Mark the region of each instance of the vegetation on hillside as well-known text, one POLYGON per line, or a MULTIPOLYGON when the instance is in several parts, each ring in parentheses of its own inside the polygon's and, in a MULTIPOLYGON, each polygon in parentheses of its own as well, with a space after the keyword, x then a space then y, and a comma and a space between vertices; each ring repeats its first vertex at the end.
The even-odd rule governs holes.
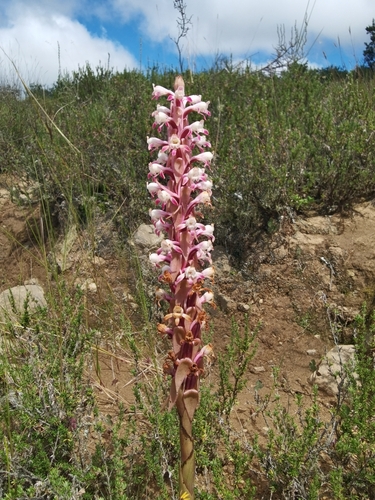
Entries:
MULTIPOLYGON (((262 230, 275 224, 279 216, 308 209, 323 214, 346 211, 355 202, 373 196, 375 185, 375 142, 373 138, 375 127, 375 93, 372 73, 364 68, 349 73, 333 68, 317 71, 296 63, 279 75, 265 76, 248 68, 240 70, 231 67, 227 64, 192 76, 184 75, 192 93, 210 95, 212 115, 210 137, 215 154, 213 174, 215 207, 214 218, 218 241, 234 254, 262 230), (244 240, 242 245, 237 245, 239 234, 244 240)), ((150 158, 145 139, 152 132, 150 116, 153 104, 149 98, 152 82, 170 88, 175 76, 173 71, 160 72, 156 67, 145 75, 135 71, 116 73, 101 67, 94 70, 89 65, 70 75, 65 75, 47 92, 36 85, 32 90, 47 113, 43 115, 31 96, 21 99, 6 89, 0 93, 2 103, 0 115, 2 170, 39 181, 43 191, 43 201, 52 208, 53 213, 62 215, 59 208, 64 201, 74 205, 82 223, 86 223, 93 201, 114 214, 126 237, 147 215, 148 195, 143 180, 150 158), (76 148, 71 147, 55 128, 60 129, 76 148)))
MULTIPOLYGON (((49 307, 29 315, 27 306, 16 324, 8 320, 1 325, 0 362, 0 497, 6 499, 176 499, 178 443, 176 414, 161 410, 169 388, 151 355, 144 362, 144 351, 157 343, 146 327, 135 336, 131 326, 120 317, 121 342, 115 348, 132 354, 134 381, 134 405, 125 409, 119 399, 116 417, 100 414, 85 367, 98 359, 101 342, 114 326, 99 332, 91 327, 85 315, 85 297, 80 290, 70 291, 57 274, 48 300, 49 307), (146 362, 150 375, 147 380, 140 378, 146 362)), ((258 236, 273 230, 281 218, 307 211, 321 214, 346 213, 357 201, 373 199, 375 190, 375 89, 373 71, 359 68, 351 73, 334 68, 316 71, 296 62, 279 75, 265 75, 247 68, 235 68, 227 60, 211 70, 183 75, 190 92, 211 97, 210 139, 215 154, 212 168, 214 209, 209 219, 214 221, 217 239, 238 260, 246 258, 246 251, 258 236)), ((0 89, 0 141, 1 171, 7 179, 21 178, 37 186, 38 199, 46 219, 45 230, 51 238, 74 222, 88 228, 97 209, 115 221, 123 242, 141 222, 149 222, 146 180, 150 158, 145 137, 152 134, 150 117, 155 105, 150 99, 153 82, 171 88, 176 72, 151 69, 145 74, 129 70, 119 74, 101 67, 93 69, 88 65, 69 75, 64 75, 48 91, 36 85, 25 98, 7 85, 0 89)), ((280 405, 268 413, 268 400, 258 401, 258 412, 264 412, 272 426, 266 446, 260 446, 256 439, 235 433, 228 419, 240 390, 246 386, 246 368, 255 351, 255 334, 233 323, 227 347, 218 360, 218 383, 216 388, 203 384, 200 408, 195 421, 198 484, 197 497, 203 500, 260 499, 260 489, 275 498, 316 500, 325 496, 336 500, 373 498, 375 493, 374 372, 372 355, 375 318, 372 310, 364 309, 355 322, 358 379, 353 376, 351 367, 342 366, 341 378, 348 379, 348 385, 340 389, 330 422, 322 422, 317 396, 307 410, 297 394, 298 415, 291 415, 280 405)), ((19 186, 11 191, 14 201, 26 203, 29 192, 19 186)), ((278 400, 278 374, 275 370, 273 400, 278 400)))

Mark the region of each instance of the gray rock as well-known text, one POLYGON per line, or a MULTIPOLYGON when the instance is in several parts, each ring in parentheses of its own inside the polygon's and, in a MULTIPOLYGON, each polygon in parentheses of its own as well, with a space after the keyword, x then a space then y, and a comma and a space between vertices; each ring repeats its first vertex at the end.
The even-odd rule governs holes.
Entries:
POLYGON ((266 371, 267 370, 263 367, 265 366, 258 366, 256 367, 252 367, 251 366, 250 371, 255 374, 257 373, 261 373, 266 371))
POLYGON ((312 385, 316 384, 318 388, 330 395, 334 396, 338 395, 339 387, 343 382, 344 386, 347 382, 347 376, 344 366, 349 365, 351 373, 357 378, 357 374, 352 370, 355 362, 355 349, 354 345, 337 345, 327 353, 327 355, 323 358, 316 371, 311 375, 309 380, 312 385))
POLYGON ((138 247, 142 249, 148 249, 155 248, 159 247, 161 242, 165 238, 162 234, 159 236, 155 234, 153 225, 141 224, 136 231, 133 237, 133 243, 138 247))
POLYGON ((221 246, 215 246, 212 255, 212 259, 215 267, 216 279, 220 280, 223 276, 229 274, 232 269, 229 262, 229 259, 223 247, 221 246))
POLYGON ((241 312, 242 312, 246 313, 250 311, 250 306, 248 304, 242 303, 240 303, 237 305, 237 309, 241 312))
POLYGON ((274 249, 274 254, 277 259, 281 260, 287 257, 288 255, 288 250, 285 246, 281 246, 279 247, 274 249))
POLYGON ((223 310, 225 312, 230 312, 235 310, 236 308, 236 303, 230 298, 229 297, 219 293, 215 293, 215 301, 219 308, 223 310))
POLYGON ((34 284, 27 284, 29 285, 18 286, 8 289, 0 293, 0 317, 3 321, 5 319, 16 320, 18 313, 23 313, 25 301, 28 301, 28 310, 31 312, 35 311, 38 307, 46 307, 47 305, 44 295, 44 292, 41 286, 34 284))
POLYGON ((296 223, 296 227, 303 233, 312 235, 315 234, 325 235, 330 234, 338 234, 338 228, 336 224, 332 217, 326 216, 325 217, 319 216, 311 217, 307 220, 303 219, 299 219, 296 223))
POLYGON ((309 349, 305 352, 310 356, 315 356, 317 354, 317 350, 315 349, 309 349))
POLYGON ((97 286, 93 279, 91 278, 84 279, 80 278, 79 278, 75 280, 75 285, 81 288, 81 290, 85 292, 96 293, 97 291, 97 286))

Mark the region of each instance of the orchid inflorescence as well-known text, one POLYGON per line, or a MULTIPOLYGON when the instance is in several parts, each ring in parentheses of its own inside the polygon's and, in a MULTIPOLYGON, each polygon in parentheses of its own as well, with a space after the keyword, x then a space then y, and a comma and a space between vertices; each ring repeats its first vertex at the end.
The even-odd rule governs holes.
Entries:
POLYGON ((168 301, 170 310, 157 330, 171 339, 173 348, 164 365, 164 372, 172 376, 169 404, 171 409, 176 404, 181 426, 181 466, 180 473, 181 493, 187 492, 193 499, 191 476, 194 477, 194 465, 191 423, 199 401, 199 378, 203 371, 204 358, 213 354, 211 344, 202 346, 201 333, 207 324, 206 314, 203 308, 204 303, 213 303, 213 294, 205 285, 205 281, 214 278, 211 255, 214 239, 214 225, 198 222, 204 216, 198 211, 201 205, 210 206, 212 183, 206 172, 214 155, 205 149, 210 147, 204 120, 210 113, 208 109, 209 102, 203 102, 200 95, 185 96, 184 81, 179 75, 175 80, 174 92, 163 87, 154 85, 153 99, 165 96, 170 106, 157 105, 157 109, 152 115, 154 119, 153 127, 160 132, 166 129, 168 139, 148 138, 147 142, 149 151, 159 150, 157 159, 149 163, 148 191, 155 200, 156 207, 149 212, 156 234, 165 236, 159 249, 150 255, 151 264, 160 269, 159 281, 170 289, 157 288, 156 301, 168 301), (199 114, 204 118, 189 124, 190 113, 199 114))

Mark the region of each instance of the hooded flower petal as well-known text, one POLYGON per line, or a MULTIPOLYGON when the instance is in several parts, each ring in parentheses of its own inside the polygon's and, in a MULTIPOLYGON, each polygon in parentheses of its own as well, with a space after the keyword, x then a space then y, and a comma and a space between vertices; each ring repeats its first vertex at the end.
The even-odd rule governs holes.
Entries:
POLYGON ((198 161, 204 163, 205 166, 210 164, 210 163, 213 158, 213 154, 210 152, 203 152, 191 158, 191 162, 198 161))
POLYGON ((152 221, 157 221, 164 218, 165 217, 169 217, 170 215, 169 213, 163 210, 157 209, 150 209, 149 212, 150 217, 152 221))
POLYGON ((184 113, 184 116, 193 111, 197 112, 204 115, 210 116, 211 113, 208 111, 208 107, 210 103, 209 101, 205 102, 201 101, 187 107, 184 113))
POLYGON ((174 93, 170 90, 166 89, 166 88, 159 85, 156 85, 156 87, 153 83, 153 89, 152 98, 157 99, 161 96, 168 95, 172 95, 173 97, 174 93))
POLYGON ((149 137, 151 138, 147 138, 148 149, 152 151, 152 150, 160 148, 160 147, 168 145, 168 143, 167 142, 160 139, 153 137, 149 137))
POLYGON ((155 253, 153 253, 149 255, 149 259, 152 264, 156 266, 157 266, 162 262, 166 261, 170 262, 170 258, 166 255, 159 254, 155 253))

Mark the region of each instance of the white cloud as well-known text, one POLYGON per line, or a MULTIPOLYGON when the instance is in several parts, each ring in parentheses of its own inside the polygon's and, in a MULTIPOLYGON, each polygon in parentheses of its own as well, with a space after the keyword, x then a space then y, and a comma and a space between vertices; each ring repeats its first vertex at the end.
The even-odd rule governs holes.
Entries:
MULTIPOLYGON (((177 50, 171 40, 177 36, 177 13, 171 0, 0 0, 0 45, 19 67, 23 76, 29 81, 51 84, 56 81, 59 66, 58 44, 60 48, 60 64, 62 70, 72 71, 88 62, 94 67, 100 62, 105 65, 110 53, 110 65, 120 70, 139 67, 138 54, 134 56, 122 45, 111 40, 111 22, 115 21, 118 27, 122 23, 126 35, 127 23, 136 23, 144 44, 163 44, 161 51, 165 60, 168 53, 177 50), (89 32, 84 23, 94 20, 104 23, 100 36, 89 32)), ((309 39, 306 48, 322 33, 309 54, 309 63, 314 64, 324 64, 323 52, 336 51, 339 55, 341 51, 354 62, 361 59, 366 37, 365 28, 375 16, 373 8, 374 0, 254 0, 185 0, 187 7, 187 15, 192 17, 192 25, 186 40, 182 41, 185 56, 192 64, 196 58, 204 56, 209 63, 217 54, 232 55, 235 60, 260 54, 262 60, 267 60, 278 42, 277 27, 284 25, 287 39, 295 23, 301 28, 306 11, 309 17, 308 31, 309 39)), ((0 52, 0 81, 11 69, 0 52)))
MULTIPOLYGON (((62 71, 72 71, 83 65, 88 61, 94 67, 100 63, 106 65, 110 54, 110 67, 114 67, 120 71, 127 67, 132 68, 138 66, 135 58, 122 46, 106 38, 104 29, 100 37, 90 34, 84 25, 77 21, 72 19, 65 14, 72 11, 74 6, 71 0, 64 8, 65 13, 29 8, 25 7, 26 11, 21 15, 20 5, 14 4, 7 12, 7 26, 0 27, 0 46, 15 63, 24 79, 30 83, 34 82, 49 85, 56 81, 60 67, 62 71)), ((4 55, 0 54, 0 73, 4 80, 4 75, 14 82, 11 68, 4 55)))
MULTIPOLYGON (((184 45, 197 55, 213 55, 217 53, 231 54, 235 57, 241 54, 251 55, 260 51, 272 52, 273 47, 278 44, 277 26, 285 26, 287 38, 295 24, 301 28, 306 12, 309 19, 308 27, 309 43, 313 42, 319 34, 332 44, 337 43, 339 38, 342 49, 361 57, 366 39, 365 27, 370 24, 374 15, 374 0, 281 0, 231 0, 227 2, 220 0, 188 0, 187 5, 187 15, 192 17, 192 27, 188 35, 188 42, 184 45)), ((173 9, 172 0, 158 0, 154 2, 139 2, 139 0, 112 0, 112 5, 126 21, 138 12, 144 16, 142 28, 149 38, 158 42, 176 36, 177 30, 176 20, 179 14, 173 9)))

